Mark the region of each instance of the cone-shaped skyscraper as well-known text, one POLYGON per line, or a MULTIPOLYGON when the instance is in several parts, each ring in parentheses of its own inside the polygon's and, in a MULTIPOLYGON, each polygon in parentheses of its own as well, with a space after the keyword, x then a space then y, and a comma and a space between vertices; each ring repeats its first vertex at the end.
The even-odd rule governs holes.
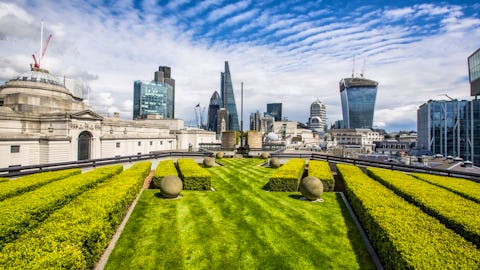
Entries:
POLYGON ((231 76, 229 68, 228 61, 225 61, 225 71, 221 73, 221 91, 222 107, 226 109, 228 116, 228 130, 240 130, 239 125, 238 117, 232 83, 231 76))

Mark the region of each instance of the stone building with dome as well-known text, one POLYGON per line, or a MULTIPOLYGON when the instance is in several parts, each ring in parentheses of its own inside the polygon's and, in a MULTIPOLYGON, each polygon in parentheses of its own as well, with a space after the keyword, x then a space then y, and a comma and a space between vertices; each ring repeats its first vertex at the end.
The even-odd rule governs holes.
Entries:
POLYGON ((318 133, 323 133, 325 132, 326 120, 326 108, 324 104, 319 100, 318 99, 312 103, 310 107, 310 115, 308 123, 310 129, 314 130, 318 133))
POLYGON ((65 87, 65 82, 52 75, 46 70, 34 67, 30 71, 11 80, 0 86, 0 168, 19 165, 23 166, 50 163, 141 154, 145 154, 155 151, 187 149, 189 145, 196 147, 201 143, 210 143, 215 142, 215 133, 201 130, 192 131, 184 128, 183 119, 166 119, 122 120, 117 113, 112 117, 105 117, 98 114, 83 101, 82 97, 65 87))

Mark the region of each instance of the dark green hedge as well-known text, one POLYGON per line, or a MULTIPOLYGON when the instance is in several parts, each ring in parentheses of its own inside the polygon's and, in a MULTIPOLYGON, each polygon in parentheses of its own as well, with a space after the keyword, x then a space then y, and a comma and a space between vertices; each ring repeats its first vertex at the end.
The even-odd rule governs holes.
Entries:
POLYGON ((314 160, 310 160, 308 164, 308 176, 313 176, 321 180, 323 185, 324 191, 334 191, 335 181, 333 176, 328 162, 324 161, 314 160))
POLYGON ((442 187, 460 195, 464 197, 477 202, 480 203, 480 183, 465 179, 443 176, 426 174, 418 173, 414 173, 410 174, 417 178, 421 180, 425 181, 437 186, 442 187))
POLYGON ((3 183, 0 186, 0 201, 10 197, 12 197, 34 189, 54 181, 66 178, 73 175, 80 174, 82 170, 78 169, 69 169, 67 170, 56 171, 48 172, 38 173, 26 176, 3 183))
POLYGON ((452 229, 473 243, 480 247, 480 221, 479 223, 480 204, 465 198, 450 191, 417 179, 402 172, 376 168, 367 168, 367 172, 371 177, 390 188, 402 197, 416 205, 422 209, 427 213, 437 218, 448 227, 452 229))
POLYGON ((299 184, 304 172, 306 163, 305 159, 296 158, 292 158, 282 166, 274 171, 271 175, 269 181, 269 189, 272 191, 289 191, 294 192, 298 191, 299 184))
POLYGON ((54 211, 60 208, 82 193, 116 174, 120 173, 123 169, 122 165, 116 165, 114 166, 102 167, 86 173, 69 177, 43 186, 37 189, 15 197, 10 198, 0 202, 0 247, 2 247, 7 243, 15 240, 18 236, 34 227, 46 218, 54 211))
POLYGON ((61 209, 54 213, 37 227, 21 236, 17 241, 7 244, 0 254, 0 265, 7 265, 13 269, 92 269, 108 244, 117 227, 121 222, 130 204, 138 194, 145 178, 150 172, 151 162, 141 162, 134 165, 117 176, 107 180, 96 188, 86 192, 61 209))
POLYGON ((178 174, 174 161, 170 159, 171 160, 164 160, 159 162, 156 168, 152 181, 153 181, 153 185, 155 188, 159 188, 161 180, 166 176, 171 175, 178 176, 178 174))
POLYGON ((366 175, 358 168, 352 165, 337 164, 337 173, 344 179, 347 196, 370 240, 386 269, 480 269, 480 250, 459 235, 448 229, 436 219, 423 212, 422 210, 406 201, 384 186, 366 175))
POLYGON ((211 190, 211 174, 207 170, 203 168, 192 159, 178 159, 177 163, 180 174, 181 179, 183 180, 184 190, 211 190))

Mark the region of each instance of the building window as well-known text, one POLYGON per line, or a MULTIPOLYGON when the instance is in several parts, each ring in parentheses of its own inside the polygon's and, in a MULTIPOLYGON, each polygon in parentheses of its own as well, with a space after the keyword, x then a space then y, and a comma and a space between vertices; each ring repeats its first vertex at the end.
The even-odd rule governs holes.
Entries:
POLYGON ((11 153, 19 153, 20 151, 20 145, 11 145, 11 153))
POLYGON ((160 145, 163 145, 163 141, 160 141, 160 145))
POLYGON ((138 146, 141 146, 141 141, 139 141, 138 144, 138 146))
POLYGON ((153 141, 150 141, 150 146, 154 145, 153 144, 153 141))
POLYGON ((116 142, 116 148, 120 148, 120 142, 116 142))

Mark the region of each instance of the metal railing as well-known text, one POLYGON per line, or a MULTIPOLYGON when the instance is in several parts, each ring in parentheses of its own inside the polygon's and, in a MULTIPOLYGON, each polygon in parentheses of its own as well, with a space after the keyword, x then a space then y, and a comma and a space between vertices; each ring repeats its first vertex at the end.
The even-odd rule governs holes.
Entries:
POLYGON ((341 163, 352 164, 361 167, 376 167, 408 172, 413 172, 447 176, 463 178, 475 181, 480 183, 480 174, 472 172, 466 172, 450 170, 419 166, 408 165, 392 162, 370 161, 372 160, 359 159, 334 156, 316 153, 272 153, 271 156, 281 158, 307 158, 315 160, 322 160, 326 161, 330 163, 341 163))
POLYGON ((192 152, 172 151, 167 152, 158 152, 147 154, 124 156, 119 156, 108 158, 93 159, 74 161, 33 165, 23 166, 12 166, 5 168, 0 168, 0 177, 11 177, 31 174, 35 173, 59 170, 75 168, 93 167, 112 164, 132 162, 151 159, 155 159, 169 157, 204 157, 213 155, 207 152, 192 152))

